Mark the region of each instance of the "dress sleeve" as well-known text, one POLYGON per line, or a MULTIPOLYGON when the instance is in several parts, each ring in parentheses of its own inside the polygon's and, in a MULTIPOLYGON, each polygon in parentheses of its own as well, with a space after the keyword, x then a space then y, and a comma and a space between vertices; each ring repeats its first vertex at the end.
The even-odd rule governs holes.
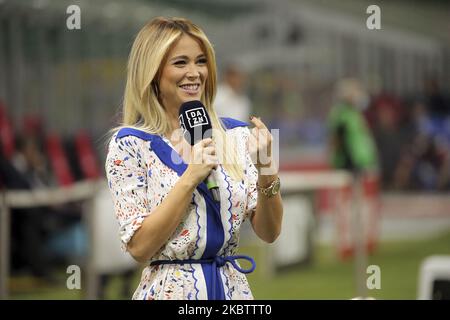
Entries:
POLYGON ((244 173, 248 182, 247 193, 247 204, 245 214, 247 218, 251 218, 254 213, 256 209, 257 199, 258 194, 256 184, 258 177, 258 172, 251 158, 249 150, 250 132, 248 128, 244 128, 245 146, 245 158, 246 156, 245 164, 244 173))
POLYGON ((126 251, 127 244, 135 233, 140 227, 146 216, 148 216, 152 209, 152 205, 147 198, 147 194, 149 186, 147 176, 146 164, 143 158, 143 141, 136 137, 130 136, 117 139, 114 135, 109 144, 108 152, 105 165, 106 175, 114 206, 115 216, 119 224, 119 232, 123 250, 126 251))

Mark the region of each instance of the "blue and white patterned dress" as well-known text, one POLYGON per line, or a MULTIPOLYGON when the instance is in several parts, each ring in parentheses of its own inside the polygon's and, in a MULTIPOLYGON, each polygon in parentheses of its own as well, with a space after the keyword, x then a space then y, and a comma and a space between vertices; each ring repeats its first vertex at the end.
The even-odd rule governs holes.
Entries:
MULTIPOLYGON (((245 274, 241 273, 237 260, 227 258, 236 254, 241 226, 256 208, 257 197, 256 184, 258 173, 250 158, 248 146, 250 132, 245 123, 225 117, 222 121, 227 128, 227 135, 234 138, 239 154, 245 156, 244 181, 234 181, 220 165, 217 169, 217 178, 221 196, 220 203, 214 202, 210 192, 202 182, 195 190, 187 213, 168 241, 151 259, 148 265, 143 271, 140 283, 132 299, 253 299, 245 274), (151 262, 163 260, 187 260, 191 263, 180 264, 178 263, 150 265, 151 262), (214 261, 210 263, 192 263, 192 260, 214 261)), ((128 242, 147 216, 163 201, 188 166, 181 160, 173 162, 173 155, 177 156, 169 140, 162 136, 150 134, 130 128, 124 128, 114 135, 110 142, 105 168, 117 218, 120 226, 120 237, 125 251, 128 242)))

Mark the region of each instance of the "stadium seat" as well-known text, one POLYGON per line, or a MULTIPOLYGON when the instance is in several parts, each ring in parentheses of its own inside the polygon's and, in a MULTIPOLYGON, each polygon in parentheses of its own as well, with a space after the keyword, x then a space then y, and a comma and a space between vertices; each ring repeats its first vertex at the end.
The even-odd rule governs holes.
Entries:
POLYGON ((101 172, 98 163, 96 155, 89 136, 84 130, 80 130, 75 136, 75 142, 78 160, 79 166, 83 175, 83 179, 97 179, 101 176, 101 172))
POLYGON ((2 156, 7 159, 11 158, 15 151, 15 147, 14 132, 12 124, 7 114, 6 107, 0 100, 0 145, 2 148, 1 152, 2 156))
POLYGON ((70 168, 67 156, 62 145, 61 139, 58 134, 52 133, 47 136, 46 143, 46 147, 48 156, 54 173, 56 177, 57 181, 60 186, 67 186, 73 184, 74 178, 70 168))

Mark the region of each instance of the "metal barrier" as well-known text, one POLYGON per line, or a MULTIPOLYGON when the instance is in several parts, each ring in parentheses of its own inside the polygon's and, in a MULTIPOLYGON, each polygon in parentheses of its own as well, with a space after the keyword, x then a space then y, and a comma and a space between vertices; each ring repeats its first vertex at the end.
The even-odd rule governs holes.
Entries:
MULTIPOLYGON (((83 202, 82 218, 87 226, 89 241, 93 240, 93 226, 92 221, 93 217, 92 204, 98 190, 100 190, 101 185, 106 183, 103 179, 96 181, 87 181, 76 183, 69 187, 54 189, 42 189, 30 191, 24 191, 12 190, 1 193, 0 204, 0 299, 7 299, 9 295, 10 255, 10 237, 11 215, 11 209, 26 208, 31 208, 39 206, 49 206, 62 204, 72 202, 83 202)), ((95 299, 97 295, 97 274, 93 265, 92 244, 88 246, 88 255, 85 268, 86 276, 86 299, 95 299)))
MULTIPOLYGON (((361 178, 346 171, 313 171, 309 172, 284 172, 280 173, 280 178, 282 182, 282 194, 284 202, 291 197, 293 198, 306 192, 312 192, 322 189, 329 189, 336 190, 350 187, 353 191, 351 195, 350 215, 351 231, 354 236, 353 243, 355 252, 354 259, 354 270, 356 287, 355 289, 357 296, 366 297, 365 275, 367 264, 367 254, 363 239, 362 224, 362 185, 361 178)), ((274 273, 274 248, 265 244, 264 249, 266 270, 265 271, 267 277, 274 273)))

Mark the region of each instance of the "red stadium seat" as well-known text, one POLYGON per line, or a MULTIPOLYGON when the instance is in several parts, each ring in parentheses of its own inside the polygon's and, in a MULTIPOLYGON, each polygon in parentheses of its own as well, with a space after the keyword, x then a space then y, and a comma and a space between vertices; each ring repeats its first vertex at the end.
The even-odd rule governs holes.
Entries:
POLYGON ((75 138, 75 142, 78 159, 79 165, 81 169, 84 179, 98 179, 101 175, 100 169, 98 165, 97 157, 96 156, 89 136, 86 131, 82 130, 76 134, 75 138))
POLYGON ((12 124, 8 117, 6 110, 6 106, 0 101, 0 143, 2 148, 1 152, 3 156, 7 159, 11 158, 15 151, 15 147, 14 132, 12 124))
POLYGON ((58 184, 62 186, 66 186, 70 185, 74 182, 74 178, 70 168, 67 156, 62 145, 60 137, 56 133, 52 133, 47 136, 46 141, 46 147, 48 156, 54 173, 57 180, 58 184))

